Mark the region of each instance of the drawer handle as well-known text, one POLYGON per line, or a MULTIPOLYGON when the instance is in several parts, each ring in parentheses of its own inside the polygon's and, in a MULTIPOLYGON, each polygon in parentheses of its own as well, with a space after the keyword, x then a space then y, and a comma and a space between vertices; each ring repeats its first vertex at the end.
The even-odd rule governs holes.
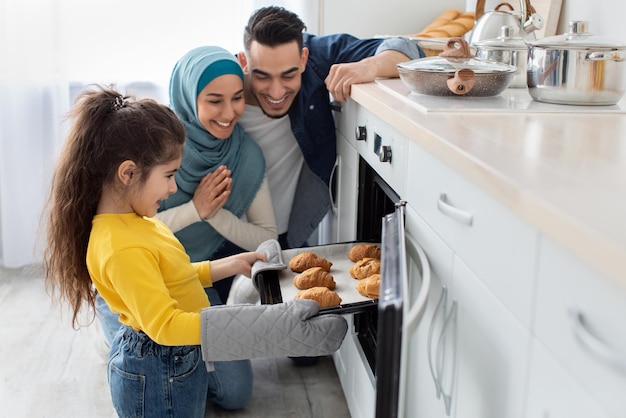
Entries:
POLYGON ((437 203, 438 209, 444 214, 459 222, 463 223, 467 225, 471 226, 473 222, 473 215, 470 213, 457 208, 453 206, 448 203, 446 193, 441 193, 439 199, 437 203))
POLYGON ((617 350, 609 346, 591 333, 585 325, 585 321, 584 316, 581 311, 574 309, 569 309, 569 316, 572 323, 572 329, 575 336, 579 343, 591 354, 597 359, 612 368, 617 367, 621 372, 626 374, 626 357, 617 350))

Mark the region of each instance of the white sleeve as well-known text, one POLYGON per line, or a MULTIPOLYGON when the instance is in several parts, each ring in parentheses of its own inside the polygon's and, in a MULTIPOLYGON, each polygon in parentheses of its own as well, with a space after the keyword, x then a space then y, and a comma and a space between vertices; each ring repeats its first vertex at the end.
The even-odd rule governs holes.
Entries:
POLYGON ((194 223, 202 221, 193 203, 193 199, 185 203, 157 213, 155 217, 165 223, 174 233, 194 223))
POLYGON ((228 240, 240 247, 248 251, 255 251, 260 244, 269 239, 278 239, 277 226, 269 188, 266 177, 265 177, 254 199, 246 213, 246 219, 242 219, 238 218, 229 211, 222 209, 218 211, 216 215, 207 221, 215 230, 228 240))

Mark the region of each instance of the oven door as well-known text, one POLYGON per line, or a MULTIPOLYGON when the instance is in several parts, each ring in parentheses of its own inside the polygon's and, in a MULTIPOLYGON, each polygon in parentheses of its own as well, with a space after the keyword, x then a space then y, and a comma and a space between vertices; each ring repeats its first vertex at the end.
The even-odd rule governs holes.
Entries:
POLYGON ((401 201, 397 204, 394 212, 384 217, 382 224, 382 233, 381 286, 378 307, 376 369, 376 418, 393 418, 405 416, 406 381, 411 377, 406 375, 408 356, 408 343, 422 317, 426 304, 430 287, 430 269, 428 260, 423 250, 412 237, 405 232, 405 202, 401 201), (410 291, 413 286, 419 286, 417 293, 410 291), (412 294, 416 295, 413 299, 412 294))

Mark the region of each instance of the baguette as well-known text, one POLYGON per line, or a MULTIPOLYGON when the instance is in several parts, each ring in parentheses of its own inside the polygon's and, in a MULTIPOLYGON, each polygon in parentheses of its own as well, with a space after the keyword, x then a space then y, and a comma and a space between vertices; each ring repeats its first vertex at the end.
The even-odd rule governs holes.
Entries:
POLYGON ((453 13, 449 10, 445 12, 428 25, 420 32, 414 35, 418 38, 446 38, 463 36, 473 28, 475 22, 474 13, 473 11, 463 13, 456 9, 452 9, 453 13))

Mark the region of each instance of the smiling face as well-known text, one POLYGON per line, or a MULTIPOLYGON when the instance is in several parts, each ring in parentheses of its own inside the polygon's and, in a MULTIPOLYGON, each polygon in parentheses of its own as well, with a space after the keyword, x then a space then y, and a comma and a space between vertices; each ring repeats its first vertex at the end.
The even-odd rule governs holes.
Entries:
POLYGON ((291 42, 272 47, 264 45, 254 41, 247 52, 239 54, 239 59, 247 79, 248 99, 259 105, 267 116, 278 118, 284 116, 288 111, 301 87, 301 76, 305 69, 308 57, 308 48, 300 50, 296 41, 291 42))
POLYGON ((230 137, 232 133, 236 123, 240 118, 244 110, 245 106, 243 87, 243 83, 240 77, 234 74, 225 74, 214 79, 204 87, 197 97, 197 108, 198 118, 203 127, 212 135, 219 139, 226 139, 230 137))
POLYGON ((181 157, 164 164, 158 165, 151 169, 144 182, 137 184, 137 191, 130 200, 130 205, 133 211, 141 216, 151 217, 155 216, 160 205, 159 201, 167 199, 172 194, 176 192, 177 186, 173 175, 178 171, 181 163, 181 157))

